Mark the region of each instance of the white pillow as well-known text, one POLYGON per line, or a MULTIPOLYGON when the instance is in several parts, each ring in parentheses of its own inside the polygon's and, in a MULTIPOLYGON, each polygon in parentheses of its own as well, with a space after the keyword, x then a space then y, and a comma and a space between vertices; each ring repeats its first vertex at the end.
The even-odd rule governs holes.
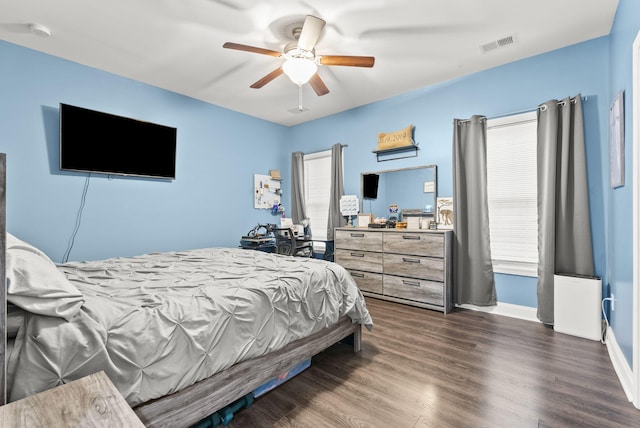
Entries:
POLYGON ((7 300, 27 311, 38 314, 49 316, 59 317, 70 320, 80 308, 84 302, 84 296, 65 276, 49 258, 46 254, 29 244, 7 233, 7 250, 6 254, 7 280, 7 300))

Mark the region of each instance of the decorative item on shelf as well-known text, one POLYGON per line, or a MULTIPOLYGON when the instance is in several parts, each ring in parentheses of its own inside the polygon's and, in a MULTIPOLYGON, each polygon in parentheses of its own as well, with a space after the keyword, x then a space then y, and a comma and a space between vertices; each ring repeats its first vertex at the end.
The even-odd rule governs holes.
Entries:
POLYGON ((431 220, 429 223, 429 226, 428 226, 430 230, 437 230, 438 226, 436 221, 435 220, 431 220))
POLYGON ((340 208, 341 214, 347 218, 348 222, 347 226, 352 227, 353 225, 352 221, 352 217, 358 214, 359 210, 359 206, 358 197, 355 195, 343 195, 340 200, 340 208))
POLYGON ((368 227, 369 224, 373 222, 374 219, 373 214, 364 214, 362 213, 357 215, 357 219, 358 227, 362 227, 364 228, 368 227))
POLYGON ((280 214, 282 218, 285 218, 286 216, 285 210, 283 206, 279 203, 278 204, 274 204, 272 208, 272 215, 278 215, 280 214))
POLYGON ((407 228, 412 230, 421 229, 435 229, 430 226, 430 222, 434 220, 434 212, 432 205, 428 204, 425 208, 409 209, 402 209, 402 221, 407 221, 407 228))
POLYGON ((453 229, 453 224, 454 214, 453 207, 453 197, 437 197, 437 227, 440 229, 453 229))
MULTIPOLYGON (((400 210, 398 204, 394 203, 392 203, 391 205, 390 203, 388 210, 389 214, 387 223, 387 227, 391 228, 395 228, 400 219, 400 210)), ((406 222, 405 225, 406 227, 406 222)))
POLYGON ((388 210, 389 213, 388 220, 393 221, 399 221, 400 219, 400 209, 397 203, 393 203, 389 205, 388 210))
POLYGON ((407 229, 416 230, 420 229, 422 226, 422 217, 416 216, 403 216, 403 220, 406 220, 407 225, 406 227, 407 229))
POLYGON ((377 217, 367 226, 370 228, 386 228, 388 223, 386 218, 382 217, 377 217))
POLYGON ((269 173, 272 180, 281 180, 281 175, 279 170, 269 170, 269 173))
POLYGON ((376 154, 378 162, 409 157, 417 157, 418 146, 413 139, 413 134, 414 126, 411 124, 406 127, 398 131, 387 133, 378 133, 378 142, 377 149, 372 152, 376 154), (414 155, 410 156, 394 156, 393 154, 405 152, 414 150, 414 155), (387 158, 383 157, 389 155, 393 157, 387 158), (383 158, 381 160, 381 154, 383 158))
POLYGON ((411 146, 415 144, 413 140, 413 129, 415 127, 411 124, 406 127, 398 131, 387 133, 378 133, 378 144, 377 149, 378 151, 382 150, 395 149, 395 148, 411 146))

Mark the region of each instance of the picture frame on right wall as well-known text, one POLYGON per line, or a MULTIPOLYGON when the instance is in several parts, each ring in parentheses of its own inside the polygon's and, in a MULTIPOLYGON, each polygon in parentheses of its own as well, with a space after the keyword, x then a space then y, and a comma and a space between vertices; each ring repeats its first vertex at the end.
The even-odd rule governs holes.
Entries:
POLYGON ((436 220, 438 224, 438 229, 453 229, 453 197, 438 197, 436 202, 437 206, 436 220))
POLYGON ((610 153, 610 187, 613 188, 624 186, 625 182, 624 125, 624 91, 619 91, 616 95, 609 110, 609 123, 610 133, 609 137, 610 153))

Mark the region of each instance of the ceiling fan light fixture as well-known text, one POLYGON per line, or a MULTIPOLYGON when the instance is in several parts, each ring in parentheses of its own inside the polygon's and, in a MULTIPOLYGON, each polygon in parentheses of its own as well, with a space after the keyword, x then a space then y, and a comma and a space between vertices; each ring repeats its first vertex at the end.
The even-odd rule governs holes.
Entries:
POLYGON ((294 84, 299 85, 306 84, 309 80, 317 71, 317 65, 314 61, 304 58, 298 58, 294 57, 286 60, 282 67, 284 72, 294 84))

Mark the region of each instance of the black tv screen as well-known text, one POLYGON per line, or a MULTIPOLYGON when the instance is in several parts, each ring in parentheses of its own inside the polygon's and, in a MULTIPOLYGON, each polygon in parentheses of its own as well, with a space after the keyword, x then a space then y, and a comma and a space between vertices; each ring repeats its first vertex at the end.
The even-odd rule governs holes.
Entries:
POLYGON ((138 120, 60 103, 60 170, 158 178, 175 179, 176 144, 177 134, 176 128, 138 120))
POLYGON ((370 199, 376 199, 378 191, 379 175, 377 174, 362 174, 363 184, 363 198, 370 199))

